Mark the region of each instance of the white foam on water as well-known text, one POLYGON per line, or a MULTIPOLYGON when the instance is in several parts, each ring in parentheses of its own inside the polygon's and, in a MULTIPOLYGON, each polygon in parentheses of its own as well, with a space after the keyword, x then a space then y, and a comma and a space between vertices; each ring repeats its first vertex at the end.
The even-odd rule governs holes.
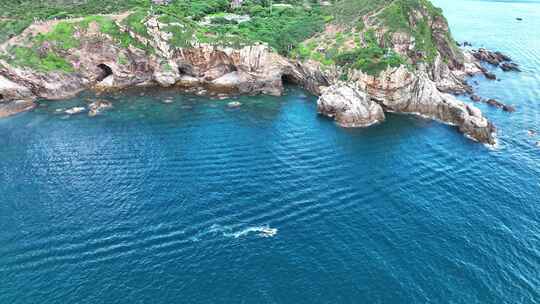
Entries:
POLYGON ((249 227, 244 229, 237 232, 230 233, 224 232, 223 235, 227 237, 239 238, 245 236, 246 236, 252 233, 257 233, 258 236, 266 238, 270 237, 274 237, 277 234, 278 230, 277 228, 272 228, 268 226, 257 226, 253 227, 249 227))
POLYGON ((212 234, 221 233, 223 236, 231 238, 238 238, 250 235, 251 234, 255 234, 260 237, 268 238, 269 237, 273 237, 277 234, 278 230, 277 228, 272 228, 267 225, 261 226, 254 226, 248 227, 238 231, 234 231, 232 227, 228 226, 222 226, 217 224, 213 224, 204 234, 212 234))

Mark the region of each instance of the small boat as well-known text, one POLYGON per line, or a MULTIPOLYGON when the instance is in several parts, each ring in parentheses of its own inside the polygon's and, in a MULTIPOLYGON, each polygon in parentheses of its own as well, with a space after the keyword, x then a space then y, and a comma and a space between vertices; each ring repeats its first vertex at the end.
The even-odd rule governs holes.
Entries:
POLYGON ((260 230, 260 235, 263 237, 272 237, 276 235, 278 230, 279 229, 266 227, 260 230))

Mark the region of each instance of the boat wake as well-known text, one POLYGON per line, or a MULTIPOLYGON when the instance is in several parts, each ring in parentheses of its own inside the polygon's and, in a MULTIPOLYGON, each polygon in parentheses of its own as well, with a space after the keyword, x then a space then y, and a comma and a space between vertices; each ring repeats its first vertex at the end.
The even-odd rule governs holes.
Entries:
POLYGON ((238 231, 233 231, 232 227, 225 227, 218 225, 213 225, 208 232, 213 233, 222 233, 223 236, 231 238, 238 238, 250 235, 255 234, 260 237, 266 238, 273 237, 277 235, 278 229, 276 228, 272 228, 268 226, 254 226, 248 227, 238 231))

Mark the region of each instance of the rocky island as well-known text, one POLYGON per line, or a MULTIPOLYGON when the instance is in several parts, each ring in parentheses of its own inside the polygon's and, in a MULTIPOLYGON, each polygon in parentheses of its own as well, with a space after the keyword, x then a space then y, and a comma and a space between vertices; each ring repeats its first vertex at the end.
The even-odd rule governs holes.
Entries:
POLYGON ((103 6, 98 0, 65 6, 52 1, 34 17, 33 1, 7 5, 0 23, 2 30, 0 50, 0 117, 32 109, 38 99, 55 100, 69 98, 85 90, 106 91, 145 86, 176 87, 185 91, 211 95, 258 94, 281 95, 285 83, 296 84, 319 96, 318 109, 320 114, 332 117, 343 127, 366 127, 385 120, 385 112, 408 113, 430 118, 456 127, 468 137, 482 143, 495 144, 495 127, 476 106, 459 101, 453 94, 473 94, 472 88, 466 83, 466 78, 476 74, 490 75, 482 65, 482 61, 499 64, 506 70, 516 70, 518 66, 488 51, 474 52, 461 49, 453 39, 442 11, 426 0, 381 0, 293 1, 283 2, 210 0, 126 1, 103 6))

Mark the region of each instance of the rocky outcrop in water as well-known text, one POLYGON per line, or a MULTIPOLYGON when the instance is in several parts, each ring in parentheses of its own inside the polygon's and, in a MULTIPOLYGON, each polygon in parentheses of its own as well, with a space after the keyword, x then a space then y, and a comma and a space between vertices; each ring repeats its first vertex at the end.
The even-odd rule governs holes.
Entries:
POLYGON ((0 101, 0 118, 1 118, 13 115, 34 109, 36 105, 33 101, 29 100, 17 100, 13 101, 5 102, 0 101))
POLYGON ((74 107, 69 109, 68 109, 63 112, 66 114, 71 115, 80 114, 86 111, 86 108, 84 107, 74 107))
POLYGON ((476 51, 473 51, 473 53, 474 57, 478 59, 479 61, 486 62, 493 65, 497 66, 502 63, 511 61, 511 58, 505 55, 500 52, 493 52, 483 48, 481 48, 476 51))
POLYGON ((521 72, 521 70, 517 64, 512 62, 505 62, 500 65, 500 67, 501 69, 506 72, 512 71, 521 72))
MULTIPOLYGON (((517 72, 521 71, 519 67, 516 63, 512 62, 512 59, 508 56, 502 53, 497 51, 493 52, 483 48, 477 50, 472 52, 473 55, 478 61, 488 63, 494 66, 500 67, 504 72, 513 71, 517 71, 517 72)), ((490 79, 496 79, 496 77, 487 77, 490 79)))
POLYGON ((506 112, 515 112, 515 110, 516 110, 514 106, 505 104, 495 99, 484 99, 481 97, 477 95, 474 94, 470 96, 470 99, 475 102, 481 102, 494 107, 499 108, 506 112))
POLYGON ((89 110, 88 114, 91 118, 92 117, 96 116, 102 112, 113 107, 112 103, 106 100, 97 100, 92 102, 88 105, 89 110))
POLYGON ((428 75, 424 73, 412 73, 404 67, 395 69, 384 72, 383 77, 374 78, 364 74, 357 74, 358 82, 364 84, 364 88, 374 100, 381 104, 386 111, 416 114, 452 125, 457 126, 459 130, 471 138, 484 143, 495 144, 495 126, 486 119, 478 108, 464 103, 452 95, 439 91, 436 84, 430 80, 428 75))
POLYGON ((33 94, 30 89, 11 80, 5 77, 0 74, 0 118, 8 116, 33 109, 35 105, 32 101, 33 94))
POLYGON ((322 93, 317 102, 317 112, 323 115, 334 118, 339 125, 345 127, 366 127, 385 121, 385 115, 382 107, 377 103, 373 101, 354 83, 338 83, 327 88, 323 89, 322 93))
POLYGON ((515 108, 513 106, 509 105, 507 105, 495 99, 489 99, 485 101, 486 104, 502 109, 503 111, 510 112, 515 112, 515 108))

